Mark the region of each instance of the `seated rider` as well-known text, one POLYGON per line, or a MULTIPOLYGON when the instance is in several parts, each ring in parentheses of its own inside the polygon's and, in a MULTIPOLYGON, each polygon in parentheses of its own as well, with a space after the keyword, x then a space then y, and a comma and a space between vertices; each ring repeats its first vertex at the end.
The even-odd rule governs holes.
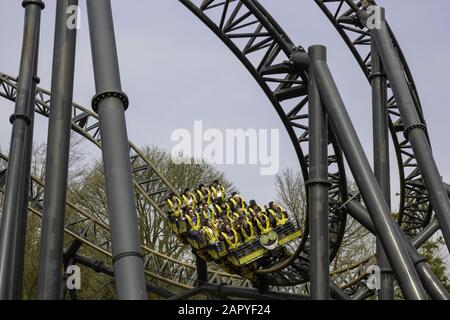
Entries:
POLYGON ((259 207, 262 211, 262 207, 258 205, 257 205, 256 201, 252 199, 252 201, 251 199, 247 208, 247 212, 248 211, 253 214, 255 213, 254 211, 259 207))
POLYGON ((182 196, 183 202, 186 207, 190 208, 195 209, 197 203, 195 195, 186 188, 182 196))
POLYGON ((220 184, 219 180, 214 180, 212 185, 210 186, 210 190, 212 194, 213 199, 217 202, 220 198, 223 201, 225 201, 226 196, 224 187, 220 184))
POLYGON ((246 215, 241 215, 237 220, 236 227, 243 240, 244 243, 249 242, 255 239, 256 237, 255 230, 252 223, 250 221, 246 215))
POLYGON ((207 188, 206 188, 204 184, 200 184, 197 190, 196 189, 197 202, 199 203, 203 201, 206 202, 207 205, 210 205, 212 202, 212 198, 210 190, 207 188))
POLYGON ((221 217, 225 217, 231 220, 232 214, 231 206, 226 202, 221 200, 219 200, 218 205, 217 203, 215 207, 216 209, 216 213, 218 213, 221 217))
POLYGON ((187 210, 187 214, 185 214, 185 218, 187 222, 188 228, 190 232, 190 233, 193 237, 198 239, 199 237, 199 230, 200 230, 202 226, 201 221, 199 214, 195 212, 192 208, 188 208, 187 210))
POLYGON ((204 221, 207 219, 212 219, 212 215, 211 210, 208 206, 205 201, 201 201, 198 206, 198 211, 202 220, 204 221))
POLYGON ((271 227, 270 221, 266 214, 265 214, 258 208, 254 211, 256 211, 255 221, 258 228, 260 234, 262 235, 270 232, 272 228, 271 227))
POLYGON ((236 211, 233 214, 232 218, 235 220, 239 219, 240 217, 244 217, 244 218, 248 216, 248 212, 246 208, 242 209, 244 208, 238 207, 236 211))
POLYGON ((182 200, 173 193, 170 193, 170 194, 166 201, 169 208, 169 217, 177 219, 175 218, 178 218, 180 216, 182 207, 182 200))
POLYGON ((278 225, 283 225, 287 222, 288 218, 287 214, 282 207, 275 203, 275 202, 272 201, 269 203, 269 207, 267 211, 269 213, 269 217, 271 222, 271 225, 274 227, 278 225))
POLYGON ((235 192, 233 192, 231 198, 230 196, 229 202, 233 211, 236 211, 238 207, 241 207, 242 209, 246 208, 246 204, 244 199, 242 196, 235 192))
POLYGON ((239 244, 239 237, 237 233, 231 226, 228 222, 221 233, 221 237, 225 243, 229 251, 230 250, 235 250, 238 248, 239 244))
POLYGON ((200 233, 203 238, 204 239, 211 245, 216 245, 219 241, 218 236, 218 232, 211 220, 207 219, 205 222, 205 224, 201 229, 200 233))

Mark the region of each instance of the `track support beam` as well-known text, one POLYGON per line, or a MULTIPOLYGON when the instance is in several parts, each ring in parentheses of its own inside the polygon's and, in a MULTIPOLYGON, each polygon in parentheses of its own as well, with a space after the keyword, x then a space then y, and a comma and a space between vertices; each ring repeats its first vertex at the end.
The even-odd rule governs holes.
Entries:
MULTIPOLYGON (((372 38, 371 45, 371 63, 372 65, 371 72, 373 127, 374 159, 374 173, 386 200, 389 209, 391 205, 390 192, 390 179, 389 156, 389 128, 388 123, 389 119, 387 105, 387 79, 384 70, 373 40, 372 38)), ((377 251, 377 262, 381 272, 381 278, 380 289, 377 296, 379 300, 394 300, 394 287, 392 271, 385 252, 380 241, 377 236, 377 241, 376 245, 377 251)))
POLYGON ((426 126, 422 121, 418 113, 411 93, 411 89, 405 76, 403 68, 390 36, 385 19, 385 13, 384 8, 379 7, 381 12, 380 17, 381 21, 380 28, 374 28, 370 31, 376 41, 376 46, 386 71, 390 84, 398 105, 405 129, 405 136, 410 142, 430 197, 431 203, 438 219, 448 249, 450 250, 450 202, 443 186, 441 177, 435 161, 433 157, 430 145, 427 138, 426 126))
MULTIPOLYGON (((309 190, 309 223, 311 250, 310 267, 311 300, 330 300, 329 263, 328 196, 328 190, 329 186, 328 175, 328 123, 327 116, 322 106, 314 75, 314 71, 310 66, 308 92, 309 106, 309 179, 306 183, 309 190)), ((310 61, 325 59, 326 51, 324 47, 320 46, 312 46, 308 52, 310 61)))
POLYGON ((208 282, 208 266, 206 261, 197 255, 195 253, 196 260, 197 280, 197 285, 201 285, 208 282))
POLYGON ((100 132, 102 140, 102 151, 106 185, 107 201, 110 223, 115 281, 118 299, 147 299, 145 283, 143 262, 141 254, 137 214, 129 158, 129 148, 125 116, 125 110, 128 106, 128 100, 125 94, 121 92, 121 86, 112 14, 111 4, 109 0, 87 1, 87 7, 96 89, 97 94, 93 100, 93 108, 99 114, 100 132))
POLYGON ((14 114, 10 118, 12 129, 9 158, 9 166, 6 179, 3 211, 0 232, 0 300, 9 299, 19 299, 21 294, 24 252, 25 244, 28 201, 29 177, 31 161, 34 114, 34 100, 36 85, 36 78, 39 43, 41 12, 45 4, 40 0, 22 1, 25 12, 25 18, 21 58, 16 101, 14 114))
POLYGON ((55 25, 55 32, 52 79, 51 100, 47 146, 44 204, 42 223, 41 242, 39 264, 37 298, 44 300, 56 300, 60 298, 64 239, 64 226, 69 158, 72 105, 77 28, 67 28, 67 11, 69 7, 78 5, 78 0, 61 0, 57 2, 55 25))

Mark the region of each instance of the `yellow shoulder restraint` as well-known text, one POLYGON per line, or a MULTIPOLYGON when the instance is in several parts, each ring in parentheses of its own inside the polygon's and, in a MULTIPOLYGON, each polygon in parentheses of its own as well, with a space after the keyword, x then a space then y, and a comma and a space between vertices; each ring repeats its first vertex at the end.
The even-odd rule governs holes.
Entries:
POLYGON ((260 229, 262 234, 267 233, 271 230, 269 219, 266 214, 261 214, 263 217, 265 221, 266 226, 265 227, 263 226, 261 221, 257 218, 256 220, 257 224, 260 229))
POLYGON ((186 218, 187 219, 190 225, 192 230, 194 231, 198 231, 199 230, 201 226, 199 214, 195 213, 197 220, 195 226, 191 218, 187 213, 186 218))
POLYGON ((287 219, 286 214, 285 216, 284 211, 280 206, 281 219, 278 215, 274 210, 270 209, 268 210, 270 214, 274 217, 277 223, 277 225, 284 225, 286 223, 287 219))
POLYGON ((235 249, 237 247, 238 243, 238 236, 235 230, 231 229, 231 230, 233 233, 234 243, 233 243, 228 235, 224 232, 222 232, 222 235, 226 241, 230 249, 235 249))
POLYGON ((243 236, 245 241, 249 241, 254 239, 254 230, 253 225, 250 221, 246 219, 249 226, 250 232, 250 234, 247 234, 244 227, 241 228, 243 236))

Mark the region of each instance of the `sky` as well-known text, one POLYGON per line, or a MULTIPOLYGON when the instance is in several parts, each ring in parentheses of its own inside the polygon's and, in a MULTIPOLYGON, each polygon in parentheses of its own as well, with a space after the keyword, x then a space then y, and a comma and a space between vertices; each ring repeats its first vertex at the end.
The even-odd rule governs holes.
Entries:
MULTIPOLYGON (((236 58, 209 29, 176 0, 113 0, 112 2, 123 91, 130 97, 130 106, 126 113, 129 139, 139 146, 154 145, 171 150, 175 144, 171 139, 172 131, 182 128, 193 130, 195 120, 202 120, 204 128, 233 129, 280 129, 280 170, 285 168, 300 169, 290 141, 270 103, 256 82, 236 58)), ((380 0, 379 4, 385 7, 388 20, 404 52, 415 79, 422 102, 436 161, 445 180, 450 182, 450 149, 448 145, 450 110, 448 106, 450 83, 447 77, 450 73, 450 2, 446 0, 380 0)), ((372 158, 371 93, 368 83, 347 47, 313 0, 260 0, 295 43, 306 48, 317 43, 328 46, 328 62, 370 162, 372 158)), ((0 72, 16 76, 19 68, 24 11, 18 0, 0 0, 0 17, 4 27, 0 29, 1 48, 0 53, 0 72)), ((95 91, 85 2, 80 0, 82 17, 78 36, 74 96, 75 101, 87 107, 95 91)), ((275 196, 274 176, 261 176, 258 165, 224 165, 218 166, 247 198, 254 198, 259 202, 267 202, 275 196)), ((42 14, 39 66, 40 86, 49 89, 51 82, 55 1, 46 1, 46 8, 42 14)), ((11 128, 8 119, 13 110, 14 104, 1 99, 0 108, 4 109, 0 114, 0 148, 4 151, 8 150, 11 128)), ((48 119, 38 116, 35 127, 35 143, 46 142, 48 119)), ((398 190, 398 176, 393 152, 391 152, 393 205, 397 205, 395 194, 398 190)), ((100 152, 93 148, 86 148, 86 159, 100 158, 100 152)))

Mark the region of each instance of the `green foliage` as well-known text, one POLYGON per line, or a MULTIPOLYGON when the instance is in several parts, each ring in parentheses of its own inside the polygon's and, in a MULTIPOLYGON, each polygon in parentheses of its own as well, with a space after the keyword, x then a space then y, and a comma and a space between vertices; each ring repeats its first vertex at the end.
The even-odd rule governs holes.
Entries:
POLYGON ((449 293, 450 291, 450 281, 448 275, 449 270, 445 262, 445 256, 446 248, 444 240, 442 236, 436 238, 438 239, 428 241, 421 247, 420 252, 422 256, 426 258, 427 262, 435 275, 441 282, 449 293))
MULTIPOLYGON (((82 159, 83 154, 81 146, 76 138, 71 150, 71 163, 69 167, 68 204, 65 214, 66 218, 66 223, 71 222, 83 221, 84 217, 80 211, 93 218, 108 226, 107 204, 102 160, 95 160, 88 166, 82 159)), ((176 238, 163 217, 152 207, 148 203, 136 187, 135 191, 142 244, 159 252, 187 262, 193 262, 189 246, 182 245, 176 238)), ((194 189, 199 183, 209 184, 215 179, 220 179, 228 192, 234 191, 234 187, 223 174, 206 163, 189 165, 185 164, 176 165, 171 161, 170 156, 165 150, 155 147, 144 147, 144 153, 146 158, 156 165, 158 169, 178 191, 182 192, 185 188, 194 189)), ((37 281, 40 239, 40 232, 41 218, 38 211, 32 211, 29 216, 27 228, 27 236, 23 291, 23 299, 35 299, 37 291, 37 281)), ((77 299, 116 299, 114 281, 110 276, 99 273, 87 267, 81 266, 81 289, 76 292, 77 299)), ((45 174, 45 145, 41 144, 35 148, 33 154, 32 175, 43 181, 45 174)), ((80 249, 77 253, 100 263, 111 266, 112 262, 110 256, 85 244, 80 249)), ((108 243, 110 239, 107 230, 97 228, 95 237, 100 242, 108 243)), ((154 279, 149 280, 176 293, 179 289, 154 279)), ((71 226, 77 233, 81 233, 86 225, 81 222, 71 226)), ((66 233, 64 239, 64 247, 68 248, 73 241, 73 237, 66 233)), ((152 270, 150 264, 149 271, 163 276, 166 271, 162 269, 152 270)), ((156 202, 161 202, 165 199, 161 196, 156 202)), ((71 298, 67 292, 66 299, 71 298)))

